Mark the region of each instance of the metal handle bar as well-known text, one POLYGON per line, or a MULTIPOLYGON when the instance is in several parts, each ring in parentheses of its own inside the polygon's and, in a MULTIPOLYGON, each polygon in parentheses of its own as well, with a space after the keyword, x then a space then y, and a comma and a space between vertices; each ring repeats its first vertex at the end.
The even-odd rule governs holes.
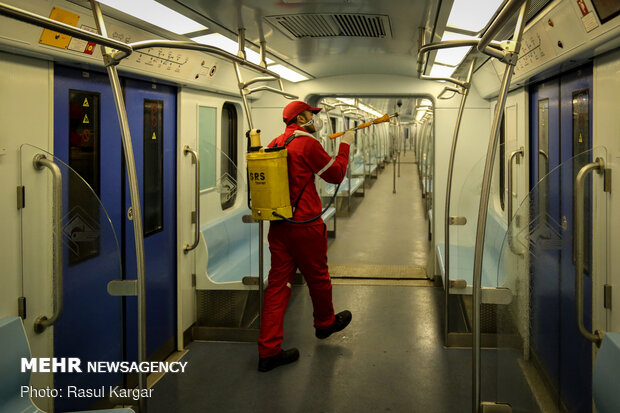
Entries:
MULTIPOLYGON (((443 41, 420 46, 418 52, 417 69, 420 80, 426 80, 447 81, 455 84, 463 88, 469 87, 467 83, 453 78, 445 77, 438 77, 428 76, 423 74, 424 59, 424 55, 434 50, 468 46, 478 46, 480 39, 467 39, 463 40, 457 40, 443 41)), ((495 41, 484 49, 484 53, 490 56, 502 60, 505 56, 500 44, 495 41)))
POLYGON ((509 157, 508 164, 508 186, 507 190, 508 194, 507 217, 508 235, 508 244, 511 251, 516 255, 524 256, 526 252, 524 249, 517 249, 514 245, 512 234, 510 227, 513 220, 513 161, 516 157, 518 159, 524 155, 524 149, 522 146, 521 148, 512 152, 509 157))
POLYGON ((437 97, 439 99, 445 100, 450 99, 456 95, 458 92, 458 94, 462 94, 464 93, 463 88, 461 88, 446 86, 442 91, 437 97), (450 96, 446 96, 447 92, 453 92, 450 96))
POLYGON ((591 171, 596 170, 599 174, 603 173, 606 164, 602 158, 597 158, 594 163, 590 163, 581 168, 576 178, 575 185, 575 230, 574 234, 575 250, 575 288, 576 310, 576 320, 579 331, 583 337, 600 347, 600 345, 604 334, 596 329, 593 334, 586 329, 583 321, 584 303, 584 238, 584 226, 585 180, 587 176, 591 171))
POLYGON ((508 203, 507 207, 508 223, 509 228, 513 218, 513 198, 512 194, 513 190, 513 161, 514 159, 524 155, 524 149, 522 146, 521 148, 512 152, 509 157, 508 166, 508 177, 507 175, 508 183, 508 203))
POLYGON ((495 36, 527 0, 509 0, 497 16, 488 27, 483 34, 477 47, 477 50, 484 53, 488 50, 487 48, 495 36))
POLYGON ((38 26, 80 39, 93 42, 105 46, 120 50, 125 53, 125 57, 130 55, 132 51, 131 45, 94 33, 45 17, 2 3, 0 3, 0 15, 1 15, 38 26))
POLYGON ((45 316, 41 316, 36 319, 34 323, 34 329, 36 333, 42 333, 46 328, 51 326, 58 320, 62 313, 63 309, 63 265, 62 260, 63 256, 62 237, 62 175, 60 169, 52 160, 48 159, 42 154, 37 154, 33 159, 33 165, 35 169, 40 170, 47 168, 51 171, 53 180, 53 198, 52 203, 53 213, 52 217, 53 237, 53 314, 49 319, 45 316))
POLYGON ((295 95, 288 93, 283 90, 282 90, 267 86, 258 86, 258 87, 251 89, 243 89, 243 93, 247 95, 249 95, 256 92, 264 91, 268 91, 274 93, 279 94, 290 100, 294 100, 300 98, 296 95, 295 95))
POLYGON ((195 222, 193 222, 195 225, 194 239, 193 244, 189 245, 190 244, 185 245, 183 252, 187 254, 198 246, 199 242, 200 226, 200 164, 199 157, 196 151, 192 149, 187 145, 184 148, 184 155, 190 154, 192 158, 192 163, 195 164, 195 201, 194 206, 195 222))

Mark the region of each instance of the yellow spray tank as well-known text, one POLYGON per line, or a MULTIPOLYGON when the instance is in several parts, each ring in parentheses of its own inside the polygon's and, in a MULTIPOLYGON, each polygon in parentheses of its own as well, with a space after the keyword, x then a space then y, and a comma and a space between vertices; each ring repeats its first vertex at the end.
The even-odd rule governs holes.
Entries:
POLYGON ((260 130, 254 129, 248 132, 249 148, 247 155, 248 178, 252 213, 253 218, 259 220, 281 220, 281 217, 274 216, 274 213, 286 218, 292 218, 293 214, 290 198, 289 187, 287 157, 287 150, 281 147, 277 148, 262 148, 260 142, 260 130))

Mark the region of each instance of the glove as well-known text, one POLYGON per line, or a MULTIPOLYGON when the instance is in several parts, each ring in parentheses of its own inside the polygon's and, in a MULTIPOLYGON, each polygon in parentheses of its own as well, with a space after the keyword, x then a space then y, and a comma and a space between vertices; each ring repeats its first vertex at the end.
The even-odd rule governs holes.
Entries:
POLYGON ((349 130, 347 130, 343 135, 340 141, 348 144, 351 145, 354 143, 355 139, 355 131, 349 130))

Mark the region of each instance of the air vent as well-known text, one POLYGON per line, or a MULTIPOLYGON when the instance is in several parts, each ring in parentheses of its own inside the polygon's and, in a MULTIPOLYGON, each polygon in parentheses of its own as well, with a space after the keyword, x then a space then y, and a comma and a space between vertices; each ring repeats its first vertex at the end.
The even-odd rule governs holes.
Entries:
POLYGON ((335 37, 353 37, 382 38, 391 37, 391 29, 389 17, 385 15, 357 14, 297 14, 295 15, 281 15, 267 16, 266 20, 271 24, 282 31, 284 34, 293 39, 306 38, 335 37))

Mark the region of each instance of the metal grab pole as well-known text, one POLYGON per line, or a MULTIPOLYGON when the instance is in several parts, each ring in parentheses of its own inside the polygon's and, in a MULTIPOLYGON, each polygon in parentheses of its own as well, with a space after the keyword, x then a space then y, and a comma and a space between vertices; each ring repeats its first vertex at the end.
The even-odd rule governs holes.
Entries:
MULTIPOLYGON (((473 308, 472 331, 472 413, 479 413, 481 404, 481 362, 480 357, 481 353, 480 332, 481 276, 482 270, 483 250, 491 182, 491 177, 498 140, 501 120, 503 115, 508 89, 514 69, 512 64, 506 64, 495 112, 487 153, 481 191, 476 232, 476 240, 474 257, 472 303, 473 308)), ((521 40, 525 23, 525 16, 529 0, 525 0, 521 8, 513 36, 514 42, 514 57, 518 56, 521 44, 521 40)))
MULTIPOLYGON (((264 224, 263 220, 258 220, 259 236, 259 249, 258 253, 259 255, 258 259, 259 263, 258 279, 259 299, 259 328, 262 322, 263 303, 264 295, 264 228, 264 224)), ((233 64, 240 89, 240 93, 242 98, 250 131, 254 128, 250 108, 247 95, 242 87, 243 82, 239 63, 235 62, 233 64)))
MULTIPOLYGON (((144 246, 142 220, 142 214, 135 162, 127 115, 118 73, 115 66, 107 62, 109 54, 105 46, 101 46, 111 85, 121 130, 122 141, 126 164, 130 193, 136 253, 137 277, 138 325, 138 362, 147 361, 146 352, 146 302, 144 246)), ((103 36, 107 35, 102 13, 98 1, 90 0, 94 18, 99 33, 103 36)), ((141 372, 138 375, 138 386, 140 390, 147 389, 146 374, 141 372)), ((147 398, 141 396, 138 401, 140 413, 147 413, 147 398)))
POLYGON ((598 157, 594 163, 590 163, 581 168, 575 180, 575 204, 574 208, 575 220, 574 238, 575 248, 575 289, 576 311, 576 320, 578 329, 580 333, 584 338, 600 347, 603 336, 603 333, 597 330, 592 333, 586 329, 583 319, 584 306, 584 229, 585 179, 591 171, 596 170, 600 175, 605 169, 605 163, 603 158, 598 157))
POLYGON ((451 191, 456 151, 460 126, 466 102, 469 92, 470 84, 475 64, 475 59, 473 59, 466 80, 467 87, 463 88, 461 101, 458 112, 452 141, 447 176, 447 182, 445 199, 444 224, 444 243, 445 247, 444 258, 445 277, 444 290, 444 342, 447 347, 448 343, 448 335, 449 331, 448 324, 448 306, 450 278, 450 215, 451 191))
POLYGON ((45 316, 41 316, 36 319, 34 323, 34 329, 36 333, 41 333, 48 327, 52 326, 58 319, 61 315, 63 310, 63 261, 62 218, 63 214, 62 197, 62 175, 60 169, 52 160, 48 159, 42 154, 36 154, 33 160, 33 165, 35 169, 40 170, 47 168, 51 171, 53 180, 53 198, 52 203, 53 213, 52 217, 53 239, 53 314, 49 319, 45 316))
POLYGON ((400 154, 402 135, 402 129, 401 125, 400 118, 397 119, 398 124, 397 128, 398 132, 398 140, 399 144, 398 153, 398 176, 400 179, 400 171, 401 159, 400 154))

